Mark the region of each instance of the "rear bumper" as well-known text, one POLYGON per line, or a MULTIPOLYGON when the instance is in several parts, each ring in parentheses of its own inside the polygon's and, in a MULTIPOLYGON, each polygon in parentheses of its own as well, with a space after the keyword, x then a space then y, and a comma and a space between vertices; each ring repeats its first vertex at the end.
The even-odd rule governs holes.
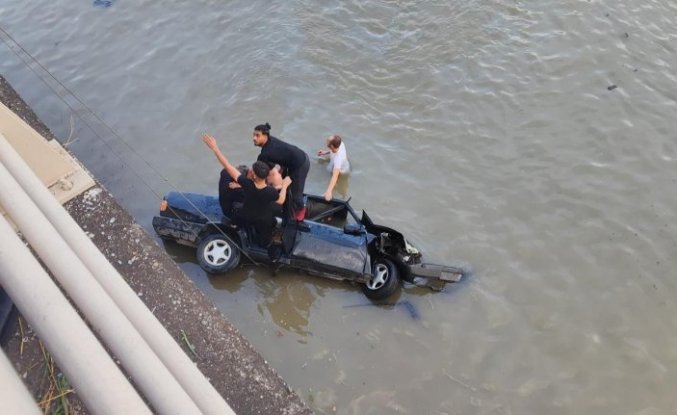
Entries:
POLYGON ((181 243, 194 246, 197 244, 198 237, 205 225, 203 224, 185 221, 179 219, 160 216, 155 216, 152 221, 152 225, 157 235, 162 238, 172 240, 181 243))
POLYGON ((410 266, 412 276, 442 281, 445 283, 452 282, 458 282, 463 278, 464 272, 462 269, 454 267, 434 264, 417 264, 410 266))

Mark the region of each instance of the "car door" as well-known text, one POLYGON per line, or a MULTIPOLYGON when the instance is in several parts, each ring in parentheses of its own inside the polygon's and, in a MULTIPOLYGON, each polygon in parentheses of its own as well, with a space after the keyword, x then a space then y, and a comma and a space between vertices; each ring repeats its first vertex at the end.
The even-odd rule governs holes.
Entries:
POLYGON ((305 221, 297 227, 297 232, 292 254, 293 258, 311 261, 320 269, 329 271, 338 269, 345 272, 362 275, 368 272, 368 256, 366 231, 362 230, 358 232, 352 231, 345 232, 344 227, 337 227, 324 223, 305 221))

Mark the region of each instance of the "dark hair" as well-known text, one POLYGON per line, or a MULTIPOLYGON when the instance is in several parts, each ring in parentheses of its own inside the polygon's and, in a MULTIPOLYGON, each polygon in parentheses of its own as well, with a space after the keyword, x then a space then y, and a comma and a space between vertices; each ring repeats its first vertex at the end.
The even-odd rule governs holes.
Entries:
POLYGON ((252 169, 256 177, 260 178, 261 179, 266 179, 269 173, 270 169, 270 167, 264 162, 260 161, 256 161, 252 166, 252 169))
POLYGON ((246 176, 249 170, 249 166, 245 165, 238 165, 236 168, 240 173, 246 176))
POLYGON ((258 131, 267 136, 271 135, 270 134, 271 126, 270 124, 266 122, 265 124, 261 124, 257 125, 254 129, 254 131, 258 131))
POLYGON ((328 145, 330 145, 334 148, 339 148, 342 142, 342 140, 340 136, 338 135, 330 135, 328 141, 328 145))

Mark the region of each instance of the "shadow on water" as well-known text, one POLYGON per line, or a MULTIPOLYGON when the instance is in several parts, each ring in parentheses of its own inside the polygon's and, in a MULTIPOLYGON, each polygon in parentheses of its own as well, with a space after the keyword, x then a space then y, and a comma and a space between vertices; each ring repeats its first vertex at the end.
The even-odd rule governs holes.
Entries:
POLYGON ((416 321, 420 320, 421 316, 417 306, 411 300, 400 300, 402 294, 402 290, 398 290, 398 291, 383 301, 373 301, 355 304, 345 305, 342 307, 345 309, 351 308, 374 307, 384 310, 394 310, 392 309, 404 310, 411 319, 416 321))
POLYGON ((195 249, 185 246, 181 245, 173 241, 169 241, 158 238, 161 245, 172 259, 179 264, 181 264, 189 262, 197 264, 195 253, 195 249))
POLYGON ((470 283, 472 274, 468 267, 468 272, 464 272, 464 276, 462 280, 456 283, 449 283, 444 286, 442 290, 434 290, 425 286, 416 285, 409 283, 404 283, 401 289, 388 298, 382 301, 371 301, 343 306, 344 309, 373 307, 378 309, 391 311, 396 310, 400 310, 408 315, 413 321, 420 321, 422 317, 417 304, 425 299, 430 302, 430 296, 443 296, 448 299, 457 295, 466 284, 470 283), (417 297, 417 300, 412 299, 417 297))
POLYGON ((383 301, 375 302, 368 302, 343 306, 343 308, 370 307, 375 307, 387 310, 394 310, 392 309, 404 310, 411 319, 415 321, 421 320, 421 315, 415 301, 408 299, 401 299, 403 291, 408 296, 418 297, 422 299, 432 295, 444 295, 448 297, 456 294, 464 285, 468 284, 472 275, 469 267, 462 280, 456 283, 450 283, 445 285, 442 290, 434 290, 429 287, 405 283, 403 287, 391 296, 383 301))
POLYGON ((384 303, 367 303, 348 305, 343 306, 343 308, 370 307, 376 307, 381 308, 387 310, 398 309, 402 309, 406 311, 406 312, 412 320, 420 320, 420 314, 416 305, 407 299, 403 301, 384 303))

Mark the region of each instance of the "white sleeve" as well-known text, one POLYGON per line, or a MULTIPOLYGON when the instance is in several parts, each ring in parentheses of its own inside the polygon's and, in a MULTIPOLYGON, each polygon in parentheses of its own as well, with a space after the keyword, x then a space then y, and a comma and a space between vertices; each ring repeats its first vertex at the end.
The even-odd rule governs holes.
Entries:
POLYGON ((345 171, 345 165, 347 162, 346 154, 345 151, 340 151, 340 150, 336 152, 332 158, 332 163, 331 170, 333 171, 337 169, 339 169, 343 174, 345 171))
POLYGON ((339 168, 341 173, 347 173, 350 169, 349 160, 348 162, 346 147, 343 142, 337 152, 337 156, 334 165, 334 169, 339 168))

